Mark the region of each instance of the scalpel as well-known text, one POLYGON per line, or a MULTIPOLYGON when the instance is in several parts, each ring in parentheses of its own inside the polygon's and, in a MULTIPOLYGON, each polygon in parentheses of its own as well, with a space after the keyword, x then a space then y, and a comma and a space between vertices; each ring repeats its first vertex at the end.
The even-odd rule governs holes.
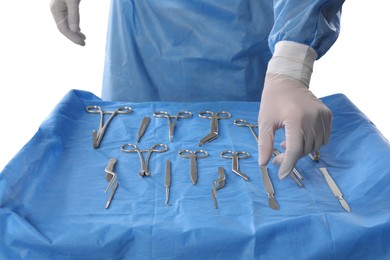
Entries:
POLYGON ((347 202, 344 200, 343 195, 333 179, 332 178, 327 169, 323 167, 319 168, 320 171, 323 175, 328 185, 333 193, 338 199, 343 208, 348 212, 350 212, 350 208, 347 202))
POLYGON ((260 166, 261 171, 262 173, 262 177, 266 191, 268 199, 269 205, 272 209, 278 210, 279 208, 279 206, 274 196, 274 191, 272 183, 269 176, 268 171, 266 166, 260 166))

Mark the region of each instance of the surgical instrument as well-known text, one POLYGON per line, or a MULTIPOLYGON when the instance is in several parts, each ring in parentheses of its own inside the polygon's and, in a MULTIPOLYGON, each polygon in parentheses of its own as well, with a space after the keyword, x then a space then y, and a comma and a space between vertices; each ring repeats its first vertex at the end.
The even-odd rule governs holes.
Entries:
POLYGON ((132 111, 131 107, 120 107, 113 111, 103 111, 103 109, 99 106, 87 106, 85 110, 89 113, 100 114, 100 118, 99 127, 97 131, 95 129, 93 132, 93 146, 95 149, 99 147, 107 128, 112 119, 117 115, 115 114, 127 114, 132 112, 132 111), (104 114, 105 116, 107 114, 111 115, 103 125, 104 118, 104 114))
POLYGON ((316 151, 313 156, 312 152, 311 154, 310 152, 308 155, 313 161, 319 162, 320 160, 320 151, 316 151))
POLYGON ((153 145, 150 149, 140 149, 134 144, 123 144, 121 148, 122 151, 128 153, 138 153, 141 165, 141 170, 139 173, 142 177, 146 176, 150 176, 151 174, 148 168, 148 166, 151 154, 154 152, 158 153, 165 152, 168 150, 168 146, 164 144, 157 144, 153 145), (147 157, 146 155, 145 161, 142 155, 143 152, 147 152, 147 157))
POLYGON ((225 186, 226 176, 225 172, 223 167, 219 167, 218 170, 218 179, 212 181, 212 196, 214 204, 214 208, 218 209, 216 190, 223 188, 225 186))
POLYGON ((154 112, 153 114, 155 118, 167 118, 168 121, 169 137, 170 142, 174 141, 173 140, 174 130, 177 123, 178 118, 183 119, 190 118, 194 115, 191 112, 185 111, 178 112, 177 114, 173 116, 164 111, 160 111, 158 112, 154 112), (174 118, 173 122, 172 123, 171 119, 174 118))
POLYGON ((211 119, 211 122, 210 133, 208 134, 199 141, 198 145, 200 146, 217 138, 219 134, 218 125, 218 120, 221 119, 229 119, 232 115, 228 112, 223 111, 214 113, 215 112, 207 111, 203 111, 198 114, 199 118, 204 118, 211 119))
POLYGON ((318 169, 323 175, 327 183, 335 197, 337 197, 340 203, 344 209, 345 211, 350 212, 350 208, 348 204, 343 197, 343 195, 335 182, 329 173, 327 169, 328 168, 322 167, 318 169))
POLYGON ((271 180, 269 176, 268 170, 266 166, 260 166, 263 181, 266 191, 270 208, 277 210, 279 209, 279 206, 274 196, 275 193, 273 187, 271 180))
POLYGON ((165 205, 168 206, 169 204, 170 187, 171 183, 171 164, 170 160, 167 160, 166 163, 166 171, 165 182, 166 194, 165 205))
MULTIPOLYGON (((297 168, 293 168, 293 169, 289 174, 290 177, 295 181, 298 186, 303 187, 303 184, 299 181, 300 180, 298 179, 303 180, 303 176, 295 169, 297 168)), ((280 154, 280 153, 275 147, 273 150, 273 155, 276 156, 280 154)))
MULTIPOLYGON (((254 130, 254 128, 258 128, 258 124, 251 124, 245 120, 243 119, 235 119, 233 123, 234 123, 234 125, 241 127, 248 127, 253 135, 257 143, 258 140, 258 137, 254 130)), ((298 186, 303 187, 303 185, 297 178, 297 177, 302 180, 303 180, 303 178, 301 174, 295 169, 297 168, 293 168, 292 172, 290 172, 289 176, 295 181, 298 186)), ((280 152, 276 149, 274 147, 273 151, 273 155, 276 156, 280 154, 280 152)))
POLYGON ((148 125, 151 119, 149 118, 151 117, 144 117, 141 123, 139 130, 138 130, 136 143, 138 143, 145 132, 148 125))
POLYGON ((245 159, 250 157, 250 155, 248 152, 240 151, 235 152, 235 151, 226 150, 220 153, 222 158, 232 159, 232 171, 236 174, 241 177, 246 181, 250 180, 249 179, 249 177, 239 170, 239 159, 245 159))
POLYGON ((118 186, 118 184, 116 181, 117 175, 114 171, 114 167, 117 161, 115 158, 111 158, 108 163, 105 169, 105 177, 108 182, 109 180, 109 183, 105 190, 105 193, 107 193, 109 189, 113 186, 113 187, 106 203, 105 208, 108 209, 112 200, 116 190, 118 186))
POLYGON ((193 185, 195 185, 197 181, 198 177, 197 162, 197 158, 206 158, 208 155, 207 151, 203 150, 198 150, 194 151, 188 150, 183 150, 179 151, 178 155, 183 158, 189 158, 190 160, 190 177, 193 185))

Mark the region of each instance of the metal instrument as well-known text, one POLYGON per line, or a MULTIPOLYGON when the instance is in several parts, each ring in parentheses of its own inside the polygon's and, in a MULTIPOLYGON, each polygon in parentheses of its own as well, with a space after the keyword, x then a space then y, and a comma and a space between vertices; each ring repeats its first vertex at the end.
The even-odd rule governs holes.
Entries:
POLYGON ((108 163, 105 169, 105 177, 108 182, 109 180, 109 183, 105 190, 105 192, 106 194, 111 187, 112 187, 112 189, 105 206, 106 209, 108 209, 115 193, 118 186, 118 184, 116 181, 117 175, 114 171, 114 167, 117 161, 115 158, 111 158, 108 163))
POLYGON ((241 151, 233 152, 235 151, 226 150, 220 153, 222 158, 232 159, 232 171, 236 174, 242 178, 246 181, 250 180, 249 179, 249 177, 239 170, 239 159, 245 159, 250 157, 250 154, 247 152, 241 151))
POLYGON ((217 200, 216 190, 223 188, 225 185, 226 175, 223 167, 219 167, 218 170, 218 179, 214 180, 213 179, 212 186, 212 196, 214 204, 214 208, 218 209, 217 200))
POLYGON ((335 182, 331 176, 328 171, 325 167, 322 167, 318 169, 320 170, 320 171, 323 175, 326 181, 332 192, 338 199, 345 211, 350 212, 350 208, 347 202, 344 200, 343 195, 335 182))
POLYGON ((127 114, 132 112, 132 111, 131 107, 120 107, 118 108, 114 111, 103 111, 103 109, 99 106, 87 106, 85 110, 89 113, 100 114, 100 118, 99 127, 97 131, 95 129, 93 132, 93 146, 95 149, 99 147, 102 140, 109 124, 114 117, 118 114, 127 114), (103 123, 104 119, 104 115, 110 115, 110 116, 104 124, 103 123))
POLYGON ((148 125, 151 119, 149 118, 151 117, 144 117, 141 123, 139 130, 138 130, 136 143, 138 143, 145 132, 148 125))
POLYGON ((169 113, 162 111, 158 111, 160 112, 154 112, 153 114, 155 118, 167 118, 168 122, 169 134, 169 139, 171 143, 173 140, 174 130, 177 123, 178 118, 183 119, 190 118, 194 115, 191 112, 185 111, 178 112, 177 114, 173 116, 168 114, 169 113), (171 119, 174 118, 173 122, 172 123, 171 119))
MULTIPOLYGON (((299 181, 300 180, 298 179, 303 180, 303 176, 295 169, 297 168, 293 168, 293 169, 289 174, 290 177, 295 181, 298 186, 303 187, 303 184, 299 181)), ((276 149, 274 147, 273 151, 273 155, 276 156, 280 154, 280 152, 276 149)))
POLYGON ((210 111, 203 111, 198 114, 199 118, 204 118, 211 119, 211 122, 210 133, 201 139, 198 144, 200 146, 217 138, 219 134, 218 127, 218 120, 221 119, 229 119, 232 115, 228 112, 223 111, 215 113, 210 111))
MULTIPOLYGON (((251 124, 245 120, 243 119, 235 119, 233 123, 234 123, 234 125, 241 127, 248 127, 250 130, 256 141, 257 142, 258 141, 258 137, 255 131, 254 132, 254 128, 258 128, 258 124, 251 124)), ((298 179, 303 180, 303 179, 302 175, 298 172, 296 168, 293 168, 292 172, 288 175, 295 181, 298 186, 303 187, 303 184, 298 179)), ((276 156, 281 153, 276 149, 273 150, 273 155, 276 156)))
POLYGON ((142 176, 150 176, 151 174, 148 168, 149 162, 151 155, 153 152, 160 153, 165 152, 168 150, 168 146, 164 144, 157 144, 153 145, 150 149, 140 149, 134 144, 123 144, 121 148, 122 151, 128 153, 137 153, 139 157, 141 165, 141 171, 138 173, 142 176), (146 155, 145 161, 142 155, 143 152, 147 152, 147 157, 146 155))
POLYGON ((168 206, 169 204, 170 187, 171 183, 171 164, 170 160, 167 160, 166 163, 166 173, 165 180, 166 196, 165 205, 168 206))
POLYGON ((319 162, 320 160, 320 151, 316 151, 313 156, 312 152, 311 154, 310 152, 308 155, 313 161, 319 162))
POLYGON ((190 177, 193 185, 195 185, 197 181, 198 177, 197 164, 197 158, 206 158, 208 155, 207 151, 203 150, 198 150, 194 151, 188 150, 182 150, 178 153, 180 157, 185 158, 189 158, 190 160, 190 177))
POLYGON ((261 171, 262 175, 263 182, 265 187, 267 196, 268 198, 269 206, 273 209, 278 210, 279 208, 279 206, 274 196, 275 193, 274 190, 271 180, 269 176, 267 167, 265 166, 260 166, 261 171))

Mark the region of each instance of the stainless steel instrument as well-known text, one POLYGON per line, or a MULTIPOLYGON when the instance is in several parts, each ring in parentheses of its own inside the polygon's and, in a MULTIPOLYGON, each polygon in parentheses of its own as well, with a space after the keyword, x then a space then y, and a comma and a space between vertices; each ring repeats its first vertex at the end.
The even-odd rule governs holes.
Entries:
POLYGON ((218 179, 212 181, 212 197, 214 205, 214 208, 218 209, 217 200, 217 196, 216 192, 217 190, 222 188, 225 186, 226 176, 225 172, 223 167, 219 167, 218 170, 218 179))
POLYGON ((182 150, 178 153, 180 157, 185 158, 189 158, 190 160, 190 175, 192 183, 194 186, 196 184, 198 177, 197 162, 197 158, 206 158, 208 155, 207 151, 203 150, 198 150, 194 151, 188 150, 182 150))
POLYGON ((211 122, 210 133, 208 134, 199 141, 198 145, 200 146, 217 138, 219 134, 218 120, 221 119, 229 119, 232 115, 228 112, 223 111, 214 113, 215 112, 207 111, 203 111, 198 114, 199 118, 204 118, 211 119, 211 122))
POLYGON ((173 116, 164 111, 160 111, 158 112, 154 112, 153 114, 155 118, 167 118, 168 122, 169 134, 169 139, 171 143, 173 140, 173 136, 175 127, 177 123, 177 120, 180 119, 190 118, 194 115, 191 112, 185 111, 178 112, 177 114, 173 116), (171 119, 174 118, 174 119, 172 123, 171 119))
POLYGON ((111 158, 108 163, 105 169, 105 176, 107 181, 109 181, 109 183, 105 190, 105 192, 106 194, 111 187, 112 187, 112 189, 105 206, 106 209, 108 209, 110 205, 114 195, 118 186, 118 184, 116 181, 117 175, 114 171, 114 167, 117 161, 115 158, 111 158))
POLYGON ((249 177, 247 175, 240 171, 239 166, 239 159, 245 159, 250 157, 250 155, 248 152, 240 151, 234 151, 226 150, 220 153, 222 158, 232 159, 232 171, 236 174, 242 178, 246 181, 250 180, 249 179, 249 177))
POLYGON ((139 142, 141 138, 145 132, 148 125, 151 119, 149 118, 151 117, 144 117, 141 123, 139 130, 138 130, 136 143, 140 143, 139 142))
POLYGON ((273 186, 269 176, 267 167, 265 166, 260 166, 261 171, 262 175, 263 182, 265 187, 267 196, 268 198, 269 206, 273 209, 278 210, 279 208, 279 206, 275 198, 274 194, 275 194, 273 186))

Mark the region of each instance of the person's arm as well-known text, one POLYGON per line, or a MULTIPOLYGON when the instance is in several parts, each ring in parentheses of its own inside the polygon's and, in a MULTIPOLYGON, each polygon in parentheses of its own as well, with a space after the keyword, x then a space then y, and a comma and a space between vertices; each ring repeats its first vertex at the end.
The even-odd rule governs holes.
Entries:
POLYGON ((65 36, 73 42, 79 45, 84 46, 86 37, 80 30, 79 21, 80 21, 79 8, 80 0, 52 0, 50 4, 50 8, 58 29, 65 36))
POLYGON ((291 0, 274 0, 274 25, 269 37, 269 46, 273 54, 268 66, 262 96, 259 115, 259 139, 258 143, 259 155, 259 165, 267 165, 272 155, 275 131, 280 128, 285 127, 286 140, 281 144, 286 150, 275 158, 274 162, 280 164, 279 173, 279 178, 283 179, 290 173, 297 160, 311 152, 319 150, 321 146, 328 142, 331 129, 332 113, 320 100, 315 97, 309 89, 310 80, 313 68, 314 61, 324 55, 337 39, 339 32, 341 8, 344 0, 321 0, 313 1, 291 0))

